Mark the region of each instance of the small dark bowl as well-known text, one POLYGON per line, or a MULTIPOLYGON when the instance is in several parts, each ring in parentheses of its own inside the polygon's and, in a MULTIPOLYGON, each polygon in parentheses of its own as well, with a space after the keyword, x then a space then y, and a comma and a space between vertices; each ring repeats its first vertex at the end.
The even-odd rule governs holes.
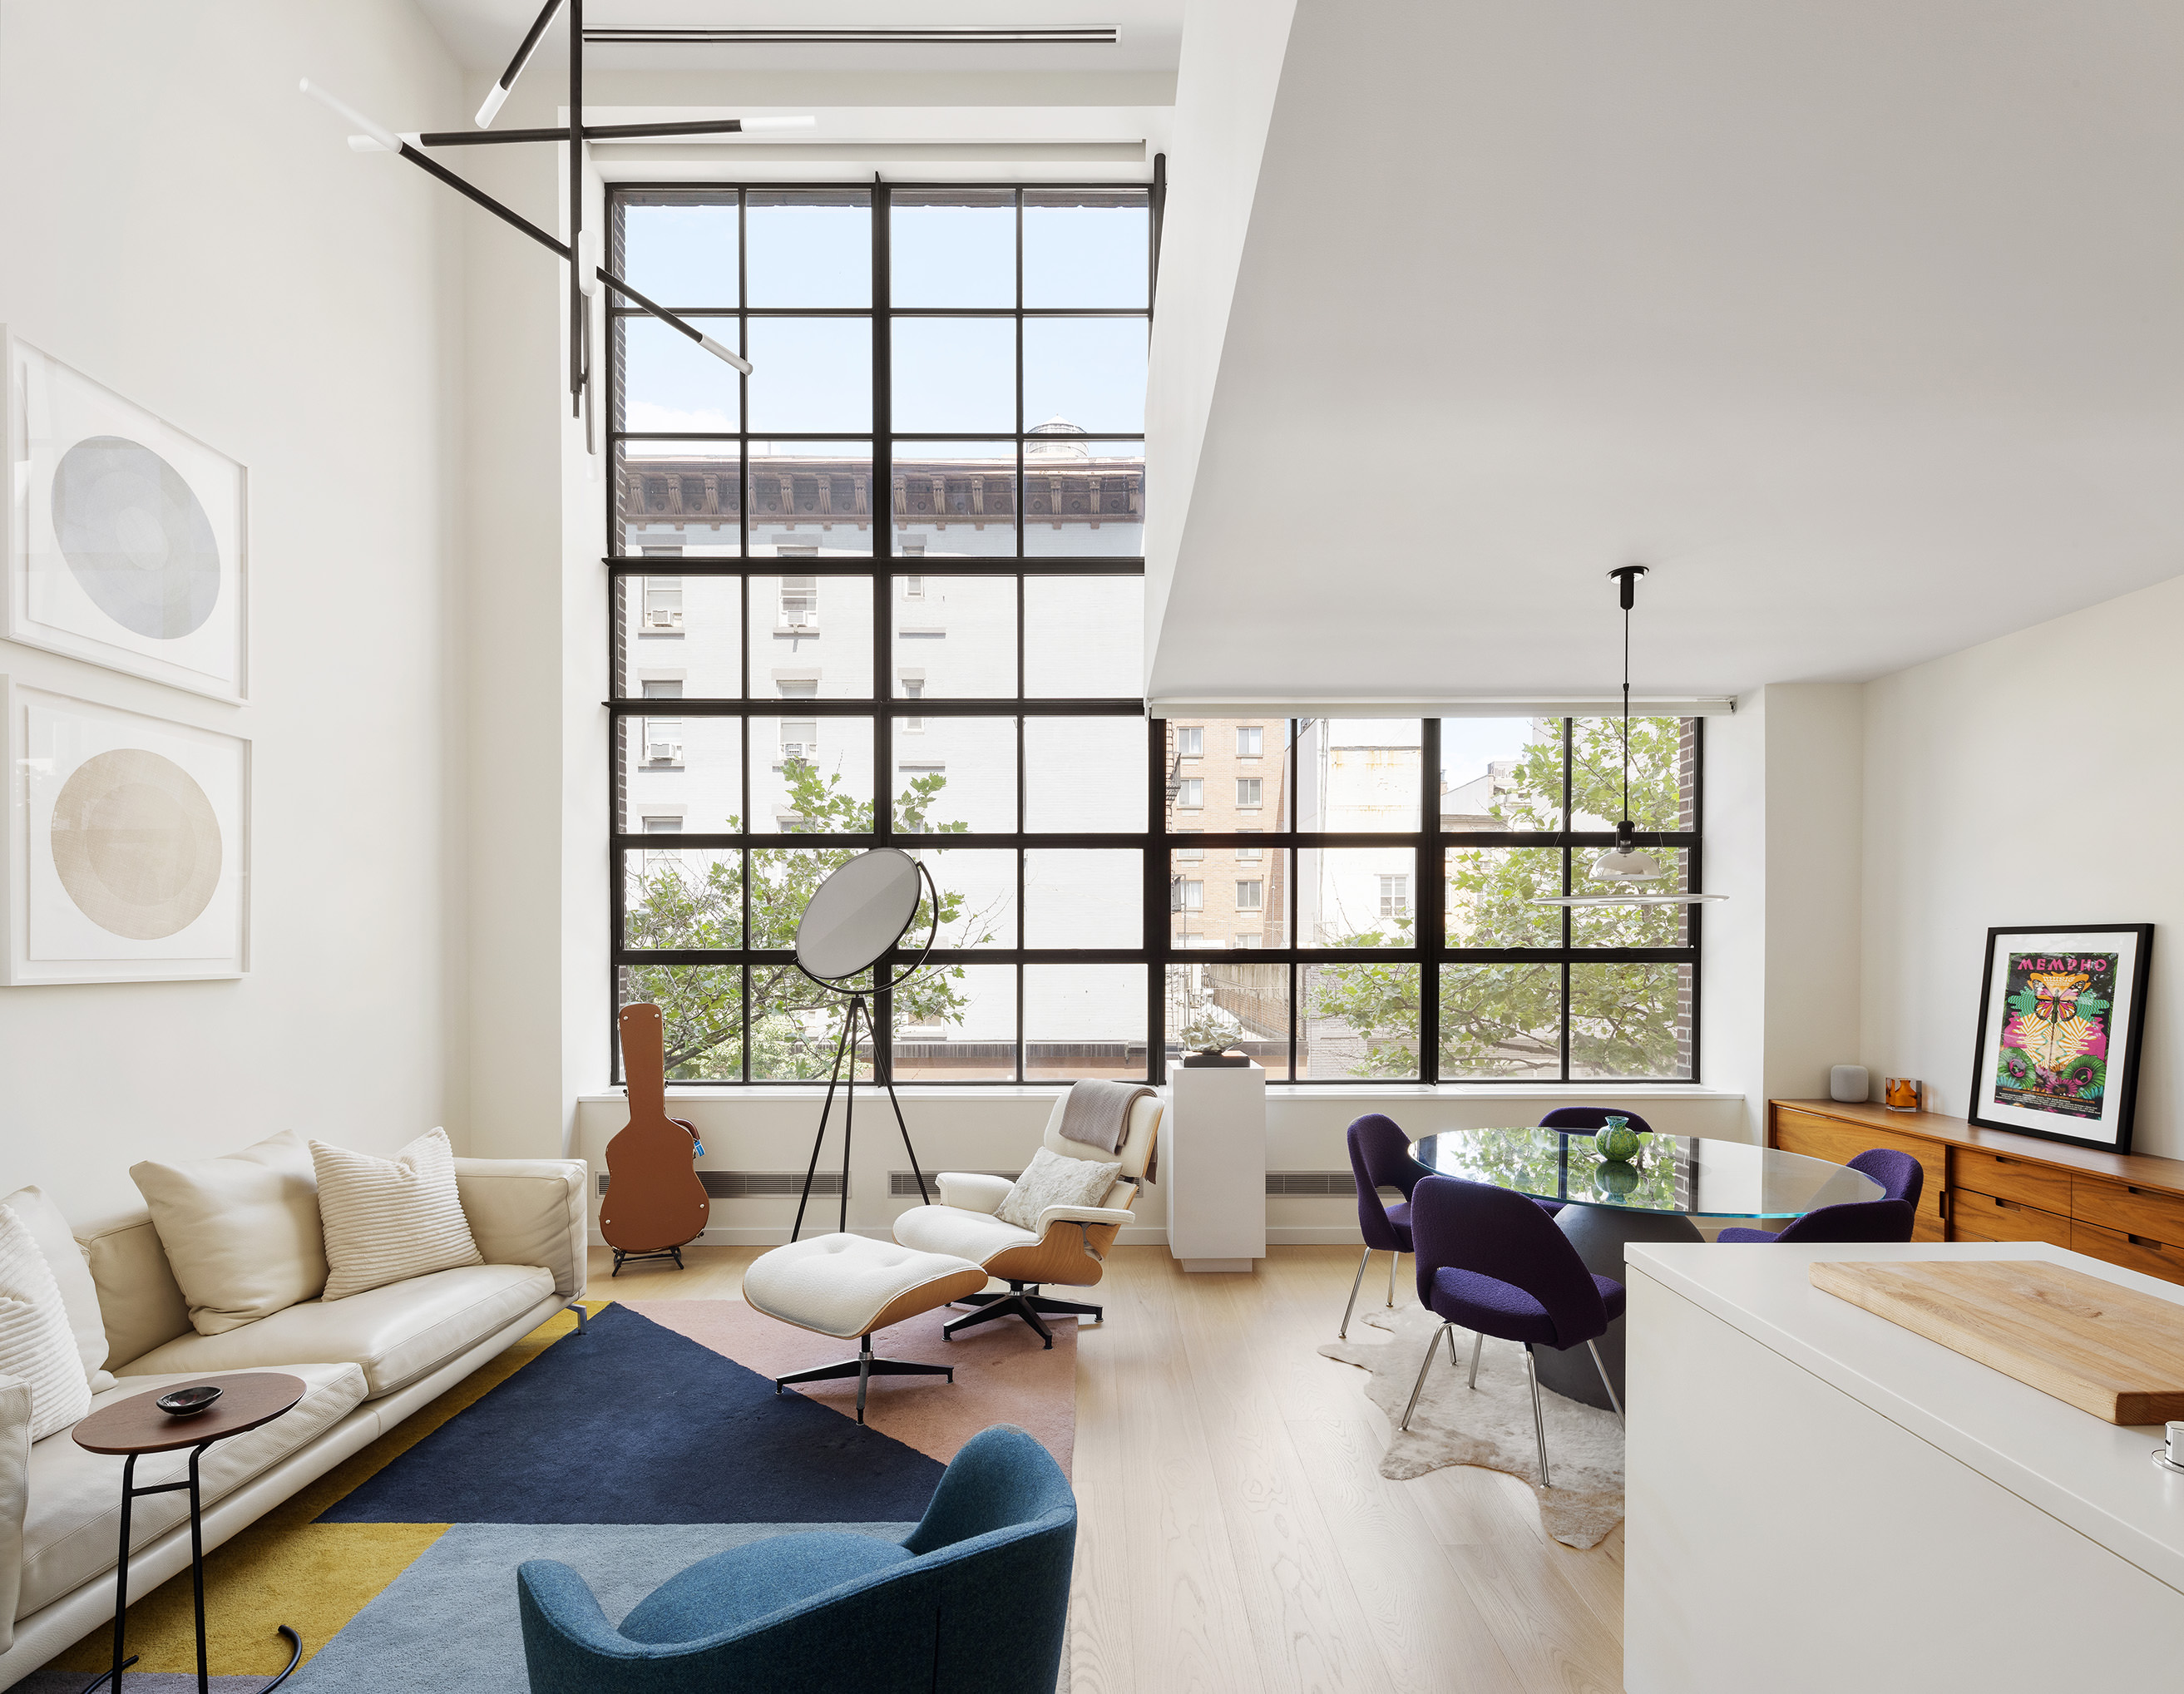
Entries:
POLYGON ((173 1417, 182 1418, 199 1414, 209 1409, 220 1396, 223 1390, 217 1385, 200 1385, 177 1390, 160 1396, 154 1403, 159 1408, 173 1417))

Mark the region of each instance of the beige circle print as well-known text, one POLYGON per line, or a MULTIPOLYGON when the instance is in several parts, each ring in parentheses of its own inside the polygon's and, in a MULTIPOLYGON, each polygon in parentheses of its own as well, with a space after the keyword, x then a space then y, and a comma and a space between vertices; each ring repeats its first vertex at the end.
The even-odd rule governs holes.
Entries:
POLYGON ((55 803, 50 839, 55 868, 70 898, 86 916, 107 931, 131 939, 159 939, 178 933, 203 912, 217 886, 222 856, 221 836, 213 807, 200 787, 181 766, 161 755, 140 749, 120 749, 93 756, 71 773, 55 803))

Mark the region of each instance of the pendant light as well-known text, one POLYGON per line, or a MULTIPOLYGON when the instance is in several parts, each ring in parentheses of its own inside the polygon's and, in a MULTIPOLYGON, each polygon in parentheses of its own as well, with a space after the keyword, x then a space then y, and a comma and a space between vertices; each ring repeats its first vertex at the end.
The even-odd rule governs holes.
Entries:
POLYGON ((1630 806, 1630 625, 1636 581, 1649 573, 1644 565, 1626 565, 1607 573, 1618 583, 1619 603, 1623 616, 1624 657, 1622 693, 1623 807, 1614 847, 1591 864, 1590 878, 1618 889, 1618 893, 1542 898, 1529 903, 1559 907, 1634 906, 1641 907, 1690 906, 1726 898, 1722 894, 1659 890, 1647 886, 1667 879, 1671 872, 1658 856, 1638 849, 1630 806))

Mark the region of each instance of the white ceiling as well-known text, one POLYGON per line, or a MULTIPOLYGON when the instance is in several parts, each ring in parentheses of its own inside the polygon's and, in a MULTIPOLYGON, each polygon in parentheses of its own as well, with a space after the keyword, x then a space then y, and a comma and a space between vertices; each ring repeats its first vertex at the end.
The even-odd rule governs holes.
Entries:
MULTIPOLYGON (((1173 71, 1181 33, 1183 0, 586 0, 585 20, 589 27, 738 28, 822 28, 955 26, 1025 28, 1112 25, 1122 31, 1116 46, 787 46, 756 47, 593 45, 584 59, 587 70, 1086 71, 1173 71)), ((467 70, 501 72, 537 14, 543 0, 419 0, 452 53, 467 70)), ((555 20, 532 63, 534 68, 555 72, 566 67, 566 20, 555 20)))
POLYGON ((1614 682, 1619 638, 1609 567, 1646 561, 1634 655, 1639 687, 1666 694, 1734 692, 1769 681, 1872 677, 2184 572, 2184 8, 2118 0, 1840 0, 1786 6, 1736 0, 1424 0, 1376 5, 1299 0, 1195 484, 1153 483, 1156 497, 1190 501, 1150 672, 1153 694, 1391 697, 1591 689, 1614 682))

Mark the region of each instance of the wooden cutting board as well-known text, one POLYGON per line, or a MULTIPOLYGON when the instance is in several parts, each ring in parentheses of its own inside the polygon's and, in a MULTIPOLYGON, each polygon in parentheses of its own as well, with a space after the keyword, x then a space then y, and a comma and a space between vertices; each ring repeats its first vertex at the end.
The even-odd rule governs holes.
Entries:
POLYGON ((2042 1261, 1986 1261, 1813 1263, 1808 1272, 1814 1285, 2114 1424, 2140 1424, 2184 1418, 2184 1306, 2042 1261))

